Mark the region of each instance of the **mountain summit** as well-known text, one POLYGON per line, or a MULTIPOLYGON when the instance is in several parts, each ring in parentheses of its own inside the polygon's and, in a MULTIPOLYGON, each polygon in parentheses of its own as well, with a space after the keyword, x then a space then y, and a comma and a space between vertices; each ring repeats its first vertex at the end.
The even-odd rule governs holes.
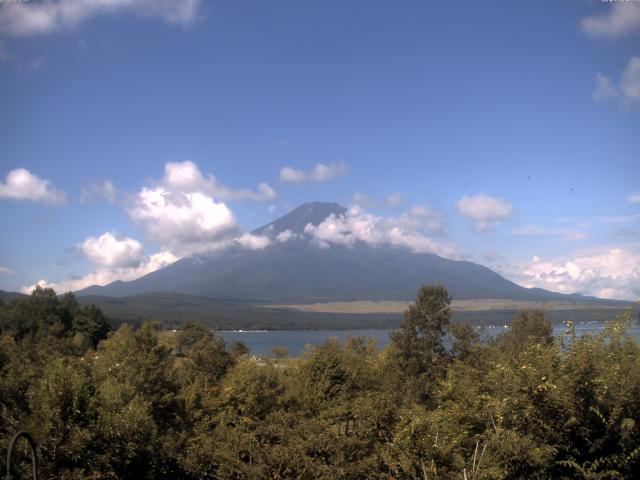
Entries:
POLYGON ((333 214, 337 216, 346 213, 347 209, 336 203, 320 202, 309 202, 301 205, 290 212, 274 221, 255 230, 251 233, 258 235, 277 235, 289 229, 293 233, 302 234, 307 224, 318 225, 333 214))
POLYGON ((527 289, 514 283, 485 267, 471 262, 447 259, 431 253, 414 253, 406 248, 390 246, 373 246, 360 242, 356 248, 333 244, 318 248, 303 234, 307 224, 317 225, 331 215, 343 215, 347 210, 338 204, 314 202, 305 204, 251 233, 270 237, 272 242, 265 248, 251 250, 238 245, 203 256, 184 258, 166 267, 129 282, 116 282, 103 287, 95 286, 79 291, 78 295, 128 296, 159 292, 195 295, 223 300, 262 303, 303 303, 363 300, 412 300, 421 284, 442 283, 455 299, 505 299, 534 301, 549 300, 580 300, 586 297, 559 294, 540 289, 527 289), (295 235, 295 240, 281 241, 277 235, 288 230, 295 235))

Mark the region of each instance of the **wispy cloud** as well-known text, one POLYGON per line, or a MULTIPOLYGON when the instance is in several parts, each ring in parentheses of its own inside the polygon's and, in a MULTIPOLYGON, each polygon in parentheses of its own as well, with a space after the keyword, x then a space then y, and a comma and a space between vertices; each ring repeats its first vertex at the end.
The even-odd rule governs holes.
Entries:
POLYGON ((117 203, 119 191, 110 180, 106 180, 100 183, 93 183, 86 186, 82 189, 80 196, 80 203, 84 205, 91 203, 95 200, 101 198, 105 199, 110 203, 117 203))
POLYGON ((360 192, 355 192, 352 196, 352 201, 357 204, 364 207, 371 208, 377 208, 387 206, 394 208, 401 207, 404 202, 404 200, 401 194, 396 192, 389 195, 383 200, 378 200, 372 197, 367 195, 360 192))
POLYGON ((605 2, 607 11, 601 14, 589 16, 582 19, 581 24, 582 31, 591 37, 616 37, 640 31, 640 3, 633 1, 618 1, 616 2, 605 2))
POLYGON ((596 75, 596 85, 592 95, 595 100, 600 102, 613 101, 620 101, 627 105, 633 102, 640 102, 640 57, 635 56, 631 57, 626 67, 623 71, 617 86, 614 83, 609 77, 598 73, 596 75))
POLYGON ((402 195, 401 194, 396 192, 390 195, 386 198, 386 202, 389 206, 394 207, 398 207, 402 205, 403 201, 402 195))
POLYGON ((640 231, 637 230, 632 228, 621 227, 616 231, 615 235, 618 237, 625 238, 629 238, 636 237, 640 235, 640 231))
POLYGON ((325 182, 333 179, 337 177, 346 175, 348 172, 348 166, 343 162, 340 162, 328 165, 321 163, 316 164, 314 168, 309 172, 307 172, 288 166, 283 167, 280 172, 280 182, 296 183, 300 183, 308 181, 325 182))
POLYGON ((184 193, 203 192, 224 200, 249 200, 261 202, 269 202, 277 199, 277 194, 271 186, 264 182, 259 183, 257 191, 246 189, 232 189, 219 182, 214 175, 210 174, 205 178, 196 164, 190 161, 182 162, 170 162, 165 164, 165 171, 163 182, 169 189, 175 190, 184 193))
MULTIPOLYGON (((25 72, 36 72, 43 68, 46 62, 44 58, 40 56, 34 57, 18 57, 9 50, 6 43, 0 40, 0 64, 10 65, 18 71, 25 72)), ((2 7, 2 3, 0 0, 0 10, 2 7)))
POLYGON ((636 220, 640 219, 640 213, 636 214, 616 216, 611 216, 599 217, 598 220, 601 223, 615 224, 616 223, 627 223, 636 220))
POLYGON ((483 260, 487 262, 492 263, 506 260, 506 257, 503 256, 494 251, 487 251, 489 252, 484 252, 482 256, 483 260))
POLYGON ((0 267, 0 275, 13 275, 15 272, 7 267, 1 266, 0 267))
POLYGON ((0 33, 20 37, 50 34, 56 32, 71 29, 95 17, 120 13, 131 13, 142 17, 159 18, 171 24, 187 25, 191 23, 197 18, 200 4, 200 0, 94 0, 90 1, 72 0, 56 0, 37 3, 33 2, 0 2, 0 33))
POLYGON ((592 94, 593 100, 600 102, 604 102, 613 99, 618 99, 620 96, 618 89, 610 78, 597 72, 596 77, 596 85, 592 94))
POLYGON ((42 179, 23 168, 10 171, 7 175, 4 182, 0 182, 0 198, 4 198, 16 200, 23 200, 53 204, 61 204, 66 202, 66 193, 62 190, 57 188, 48 180, 42 179))
POLYGON ((635 204, 640 204, 640 191, 634 191, 636 192, 631 192, 627 197, 627 199, 628 203, 635 204))
POLYGON ((474 221, 474 231, 481 233, 491 230, 492 226, 511 217, 514 211, 513 206, 507 201, 501 198, 490 196, 484 193, 480 193, 472 196, 464 196, 456 204, 457 210, 459 214, 474 221))
POLYGON ((561 238, 565 241, 576 241, 583 240, 587 237, 587 233, 582 231, 569 229, 549 228, 538 225, 530 224, 522 225, 515 228, 510 231, 511 235, 530 236, 556 236, 561 238))
POLYGON ((368 208, 375 208, 380 206, 380 202, 373 198, 360 192, 354 192, 352 196, 352 201, 356 204, 368 208))

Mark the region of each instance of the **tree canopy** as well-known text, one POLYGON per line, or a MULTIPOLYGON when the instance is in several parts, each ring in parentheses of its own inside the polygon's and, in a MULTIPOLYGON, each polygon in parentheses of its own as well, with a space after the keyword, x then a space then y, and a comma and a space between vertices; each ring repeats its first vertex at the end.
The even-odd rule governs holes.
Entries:
MULTIPOLYGON (((297 358, 254 358, 240 345, 226 346, 219 336, 198 324, 186 323, 174 333, 151 323, 137 329, 124 325, 114 332, 99 309, 79 306, 72 295, 56 296, 52 290, 38 289, 29 297, 0 304, 0 446, 5 449, 12 434, 21 429, 31 432, 38 444, 42 478, 75 479, 434 479, 561 478, 565 479, 640 478, 640 345, 626 331, 631 314, 614 320, 598 335, 577 336, 571 324, 563 338, 553 338, 544 311, 519 312, 507 334, 485 342, 471 325, 449 324, 451 299, 443 286, 424 286, 388 347, 380 349, 367 338, 330 339, 297 358)), ((26 458, 18 455, 15 478, 27 478, 26 458)), ((5 454, 1 454, 0 467, 4 470, 5 454)))

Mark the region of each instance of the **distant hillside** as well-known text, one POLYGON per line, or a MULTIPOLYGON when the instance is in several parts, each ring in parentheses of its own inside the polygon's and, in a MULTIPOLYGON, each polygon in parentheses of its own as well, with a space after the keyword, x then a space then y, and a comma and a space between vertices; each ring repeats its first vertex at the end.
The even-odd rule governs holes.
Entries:
POLYGON ((0 300, 7 302, 15 299, 22 298, 26 297, 27 295, 21 293, 15 292, 9 292, 1 290, 0 291, 0 300))
POLYGON ((309 223, 316 225, 331 215, 342 215, 346 210, 336 203, 316 203, 303 204, 288 214, 253 232, 275 238, 278 233, 288 230, 299 235, 297 239, 284 242, 275 241, 264 250, 248 250, 236 247, 209 255, 186 258, 131 282, 116 282, 103 287, 93 286, 78 292, 77 295, 128 296, 157 292, 178 293, 238 302, 283 304, 363 300, 412 300, 421 284, 442 283, 455 299, 500 299, 538 301, 574 301, 598 304, 598 299, 576 295, 564 295, 540 289, 527 289, 514 283, 485 267, 471 262, 450 260, 431 253, 415 253, 400 247, 372 247, 363 243, 351 248, 333 245, 325 250, 312 245, 304 234, 304 227, 309 223))
MULTIPOLYGON (((180 325, 186 321, 195 321, 218 330, 253 329, 284 330, 361 329, 394 328, 398 327, 403 317, 403 313, 333 313, 303 312, 287 308, 259 307, 246 304, 237 304, 201 297, 177 294, 153 293, 138 296, 122 297, 86 296, 78 298, 81 304, 95 304, 112 320, 115 326, 122 323, 140 324, 146 321, 159 321, 169 328, 180 325)), ((547 309, 546 315, 552 322, 557 323, 571 319, 575 321, 610 320, 623 311, 623 307, 619 308, 594 309, 574 307, 570 309, 547 309)), ((508 324, 517 313, 518 309, 486 310, 484 306, 478 306, 479 310, 454 311, 452 321, 457 322, 465 322, 482 325, 497 325, 508 324)), ((638 316, 635 308, 634 319, 638 316)))
POLYGON ((290 329, 300 330, 313 329, 350 329, 393 328, 399 326, 402 314, 372 314, 366 315, 299 312, 291 309, 281 309, 265 308, 249 305, 224 302, 202 297, 163 293, 152 293, 143 295, 128 297, 78 296, 79 303, 96 305, 117 325, 123 323, 140 324, 146 321, 159 321, 169 327, 181 325, 184 321, 195 321, 218 330, 253 329, 285 330, 290 329))

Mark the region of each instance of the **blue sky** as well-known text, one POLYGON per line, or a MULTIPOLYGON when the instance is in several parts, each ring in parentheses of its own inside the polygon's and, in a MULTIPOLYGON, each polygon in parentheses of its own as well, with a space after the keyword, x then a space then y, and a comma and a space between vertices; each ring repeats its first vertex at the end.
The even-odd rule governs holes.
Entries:
POLYGON ((55 2, 0 3, 0 213, 5 232, 0 236, 0 290, 22 290, 40 281, 61 290, 139 276, 180 257, 240 243, 249 248, 268 248, 270 242, 246 234, 306 201, 333 201, 353 207, 348 216, 308 233, 322 247, 365 241, 481 262, 522 285, 638 300, 640 291, 640 2, 552 1, 527 2, 251 1, 142 0, 82 2, 62 0, 55 2))

